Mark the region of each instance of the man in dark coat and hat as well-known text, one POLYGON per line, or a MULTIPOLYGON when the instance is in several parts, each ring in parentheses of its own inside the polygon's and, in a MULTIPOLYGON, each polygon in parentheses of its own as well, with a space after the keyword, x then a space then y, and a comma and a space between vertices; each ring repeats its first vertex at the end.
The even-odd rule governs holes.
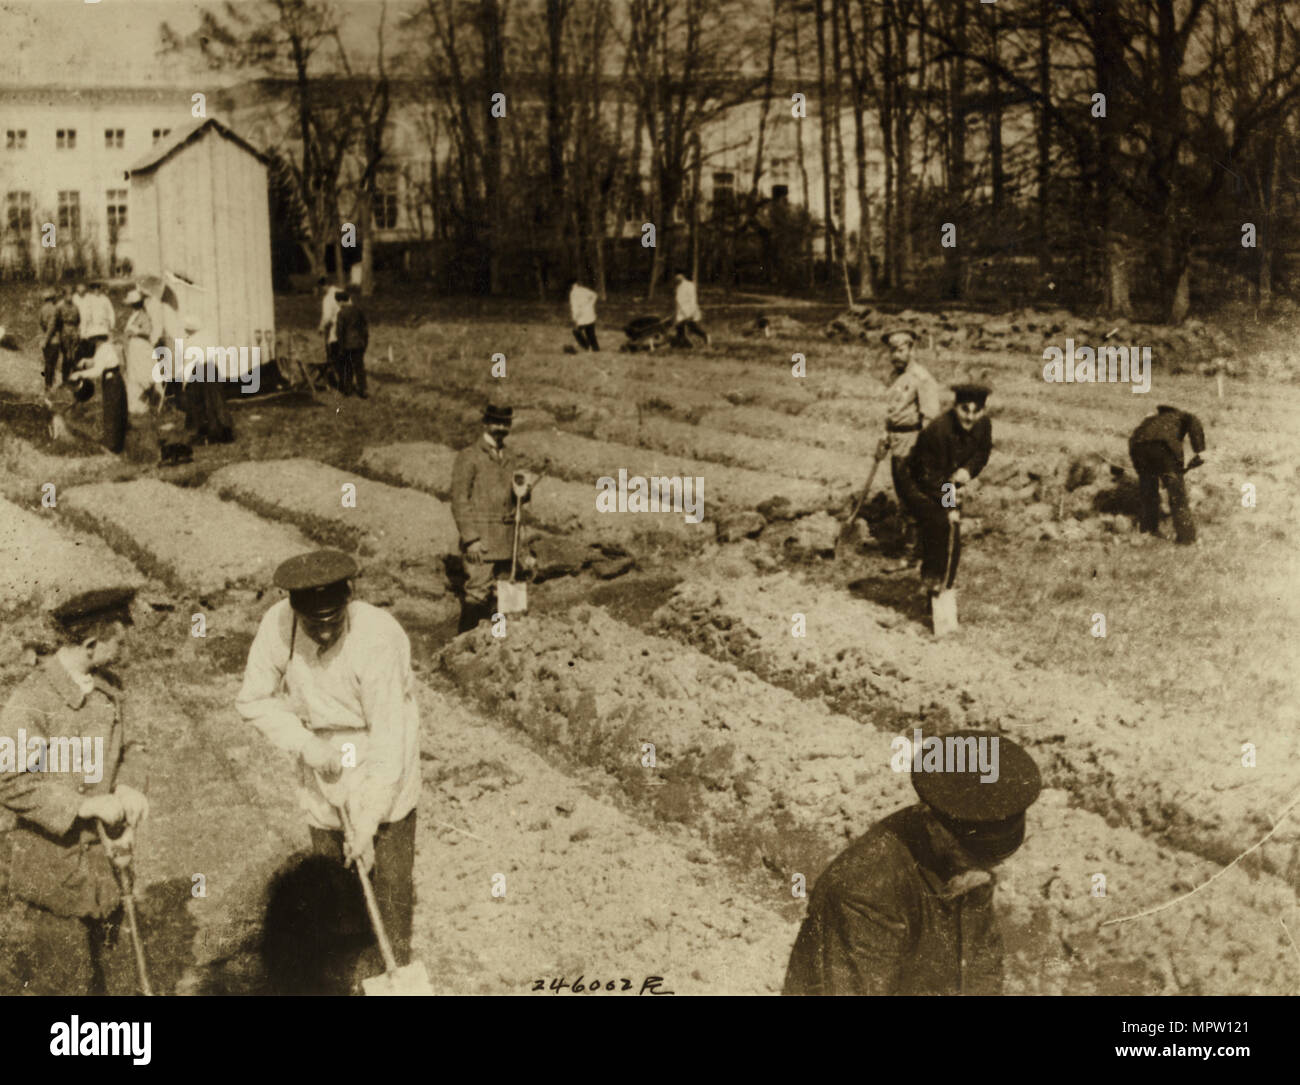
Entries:
POLYGON ((921 541, 923 591, 932 595, 953 585, 961 552, 959 512, 961 488, 970 483, 985 468, 992 449, 992 427, 984 408, 992 389, 987 377, 954 383, 955 405, 924 428, 908 456, 906 467, 896 480, 902 486, 901 499, 918 526, 921 541))
POLYGON ((890 814, 836 857, 816 882, 789 961, 784 994, 869 995, 1000 994, 1002 987, 1002 944, 993 910, 994 868, 1017 851, 1025 835, 1025 812, 1042 789, 1038 767, 1023 749, 1006 737, 972 731, 923 739, 912 763, 912 783, 921 802, 890 814), (939 757, 932 760, 932 743, 939 743, 939 757), (993 771, 980 763, 989 753, 993 771))
POLYGON ((134 827, 147 816, 146 779, 137 735, 128 736, 121 709, 121 689, 110 668, 124 656, 132 588, 97 589, 74 597, 51 612, 63 645, 14 689, 0 716, 0 804, 17 816, 9 875, 9 895, 18 904, 7 933, 16 942, 0 950, 23 994, 134 994, 136 979, 131 941, 122 929, 122 894, 99 833, 102 823, 118 855, 131 849, 134 827))
MULTIPOLYGON (((459 632, 466 632, 494 614, 495 581, 509 574, 514 544, 516 504, 531 500, 531 487, 537 478, 526 470, 514 451, 504 447, 512 425, 513 411, 508 405, 488 404, 483 417, 483 433, 478 441, 457 453, 452 472, 452 511, 457 525, 465 571, 459 632), (516 497, 513 484, 517 475, 522 477, 524 491, 522 499, 516 497)), ((531 557, 520 544, 520 562, 525 567, 531 566, 531 557)))

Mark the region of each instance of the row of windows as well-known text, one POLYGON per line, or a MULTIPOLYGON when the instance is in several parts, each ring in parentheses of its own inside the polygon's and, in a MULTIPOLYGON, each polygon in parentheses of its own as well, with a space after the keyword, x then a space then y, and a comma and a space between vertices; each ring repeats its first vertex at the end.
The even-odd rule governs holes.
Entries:
MULTIPOLYGON (((6 200, 6 218, 9 229, 24 234, 30 234, 33 222, 31 192, 8 192, 6 200)), ((77 233, 81 227, 80 206, 80 193, 74 190, 58 191, 57 225, 59 229, 77 233)), ((128 189, 114 189, 106 191, 106 207, 107 223, 110 229, 123 230, 127 224, 127 205, 128 189)))
MULTIPOLYGON (((9 151, 26 150, 28 143, 28 133, 26 129, 6 129, 5 149, 9 151)), ((55 138, 55 147, 59 150, 74 150, 77 145, 77 129, 56 129, 55 138)), ((125 144, 125 129, 104 129, 105 149, 122 149, 125 144)), ((152 140, 155 145, 170 134, 171 128, 153 128, 152 133, 152 140)))

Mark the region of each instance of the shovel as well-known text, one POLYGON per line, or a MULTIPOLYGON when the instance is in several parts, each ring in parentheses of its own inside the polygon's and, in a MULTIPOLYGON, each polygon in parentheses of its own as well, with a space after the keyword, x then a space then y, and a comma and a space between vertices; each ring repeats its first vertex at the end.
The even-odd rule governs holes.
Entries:
POLYGON ((873 459, 866 483, 849 516, 838 533, 835 542, 835 556, 838 560, 845 552, 842 544, 847 538, 870 491, 876 472, 882 459, 878 456, 873 459))
POLYGON ((942 637, 958 631, 957 596, 956 589, 948 584, 951 576, 954 550, 959 521, 959 512, 954 508, 949 515, 947 558, 942 589, 931 597, 932 626, 935 637, 942 637))
POLYGON ((497 607, 499 612, 504 615, 525 613, 527 609, 527 583, 515 580, 518 558, 519 539, 523 499, 529 491, 527 479, 523 472, 516 472, 512 479, 512 490, 516 498, 511 568, 509 580, 499 580, 496 584, 497 607))
MULTIPOLYGON (((428 996, 434 994, 424 964, 418 961, 399 967, 385 930, 369 876, 357 862, 356 868, 362 887, 369 918, 383 958, 385 969, 384 974, 361 981, 365 996, 396 996, 413 995, 428 996)), ((336 806, 350 850, 355 851, 352 825, 345 809, 336 806)))
POLYGON ((121 891, 127 928, 133 944, 137 975, 141 993, 145 996, 153 996, 153 990, 148 976, 143 944, 139 932, 135 908, 134 893, 134 881, 129 858, 125 864, 119 865, 114 856, 114 848, 102 820, 96 819, 97 830, 102 844, 112 866, 121 891))

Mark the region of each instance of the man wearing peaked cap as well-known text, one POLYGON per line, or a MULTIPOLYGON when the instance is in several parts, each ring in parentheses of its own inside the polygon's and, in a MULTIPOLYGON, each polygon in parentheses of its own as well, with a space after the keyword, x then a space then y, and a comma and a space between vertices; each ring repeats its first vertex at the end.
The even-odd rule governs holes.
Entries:
POLYGON ((1006 736, 966 730, 941 738, 895 739, 894 769, 911 768, 913 786, 921 802, 885 817, 832 861, 812 889, 807 914, 792 950, 784 988, 785 994, 998 994, 1002 988, 1002 944, 993 910, 994 868, 1018 850, 1025 834, 1025 812, 1041 791, 1041 776, 1030 755, 1006 736))
POLYGON ((136 981, 130 939, 122 931, 121 892, 99 834, 100 821, 122 853, 132 847, 135 826, 149 814, 141 744, 129 740, 123 717, 121 687, 108 668, 123 658, 133 588, 113 587, 82 593, 54 608, 49 615, 60 634, 61 647, 17 686, 0 714, 0 804, 16 815, 8 889, 18 908, 4 930, 17 944, 0 948, 24 994, 134 994, 136 981))
POLYGON ((58 290, 47 288, 41 292, 41 304, 39 310, 39 323, 41 334, 44 388, 47 396, 53 388, 55 375, 58 369, 61 343, 61 324, 57 304, 58 290))
MULTIPOLYGON (((289 594, 265 613, 252 644, 236 706, 241 716, 275 745, 298 758, 298 799, 305 810, 314 852, 353 863, 370 872, 384 925, 400 964, 409 962, 413 907, 413 872, 416 808, 420 785, 419 720, 409 639, 393 617, 375 606, 352 598, 352 581, 359 573, 354 559, 338 550, 320 550, 288 559, 277 568, 273 582, 289 594), (355 835, 350 846, 345 840, 339 808, 346 808, 355 835)), ((379 974, 385 968, 376 946, 370 945, 356 964, 356 980, 379 974)))
POLYGON ((982 376, 956 382, 952 387, 956 404, 925 427, 918 437, 896 482, 901 483, 900 500, 920 527, 923 590, 931 594, 953 586, 961 553, 960 510, 962 491, 985 468, 992 450, 992 425, 984 410, 993 386, 982 376))

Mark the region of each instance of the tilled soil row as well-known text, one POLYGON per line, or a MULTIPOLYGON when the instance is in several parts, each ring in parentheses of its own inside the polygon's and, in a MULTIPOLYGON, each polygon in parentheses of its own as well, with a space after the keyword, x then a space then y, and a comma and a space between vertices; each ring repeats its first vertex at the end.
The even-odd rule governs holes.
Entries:
MULTIPOLYGON (((720 583, 694 580, 681 583, 653 619, 656 629, 719 660, 739 665, 782 687, 825 702, 883 731, 895 732, 900 718, 922 718, 942 731, 991 724, 1032 748, 1049 782, 1068 791, 1073 803, 1106 819, 1220 863, 1227 862, 1273 827, 1267 815, 1282 810, 1294 785, 1291 768, 1300 756, 1300 743, 1288 728, 1255 720, 1246 737, 1239 725, 1195 717, 1170 718, 1156 706, 1136 703, 1092 679, 1042 668, 1028 682, 1021 669, 967 639, 936 642, 923 630, 900 626, 898 612, 784 575, 740 577, 720 583), (1268 752, 1252 770, 1241 767, 1241 744, 1247 737, 1268 752), (792 617, 804 615, 806 637, 792 636, 792 617)), ((1261 852, 1264 870, 1283 875, 1295 861, 1300 824, 1285 822, 1261 852)))
POLYGON ((294 529, 267 521, 206 491, 179 488, 154 479, 138 479, 130 482, 94 484, 72 488, 58 499, 68 513, 103 537, 116 552, 130 557, 147 574, 158 575, 183 591, 204 594, 242 585, 262 587, 269 583, 274 569, 281 561, 311 548, 310 542, 294 529))
POLYGON ((275 509, 284 519, 327 522, 356 536, 361 554, 393 561, 429 561, 431 556, 456 551, 459 537, 449 506, 431 496, 403 487, 394 487, 311 460, 293 459, 239 463, 220 468, 206 484, 224 497, 275 509))
MULTIPOLYGON (((582 605, 563 618, 528 618, 511 623, 504 638, 494 640, 486 630, 450 643, 442 652, 442 665, 459 687, 541 743, 551 758, 604 770, 602 791, 636 802, 660 822, 694 827, 735 866, 749 873, 763 866, 780 873, 784 885, 801 872, 810 886, 832 855, 877 818, 914 800, 906 775, 890 770, 890 735, 768 684, 754 675, 627 627, 597 609, 582 605), (646 742, 655 744, 656 768, 643 765, 646 742)), ((1009 947, 1008 991, 1020 993, 1217 992, 1282 991, 1292 982, 1289 944, 1275 918, 1294 903, 1284 884, 1234 870, 1219 881, 1215 890, 1164 914, 1105 929, 1099 922, 1124 915, 1206 879, 1215 867, 1194 855, 1170 853, 1143 836, 1071 805, 1068 794, 1048 789, 1033 809, 1027 845, 1001 869, 998 902, 1009 947), (1191 931, 1224 948, 1221 954, 1172 965, 1191 931), (1106 875, 1107 896, 1093 896, 1096 873, 1106 875), (1236 897, 1229 922, 1220 917, 1226 896, 1236 897)), ((911 719, 897 713, 894 730, 910 734, 911 719)))
POLYGON ((146 579, 130 562, 113 551, 98 538, 74 530, 60 512, 58 504, 39 513, 27 510, 0 498, 0 611, 10 611, 25 605, 47 609, 76 594, 111 582, 136 587, 143 585, 146 579))

